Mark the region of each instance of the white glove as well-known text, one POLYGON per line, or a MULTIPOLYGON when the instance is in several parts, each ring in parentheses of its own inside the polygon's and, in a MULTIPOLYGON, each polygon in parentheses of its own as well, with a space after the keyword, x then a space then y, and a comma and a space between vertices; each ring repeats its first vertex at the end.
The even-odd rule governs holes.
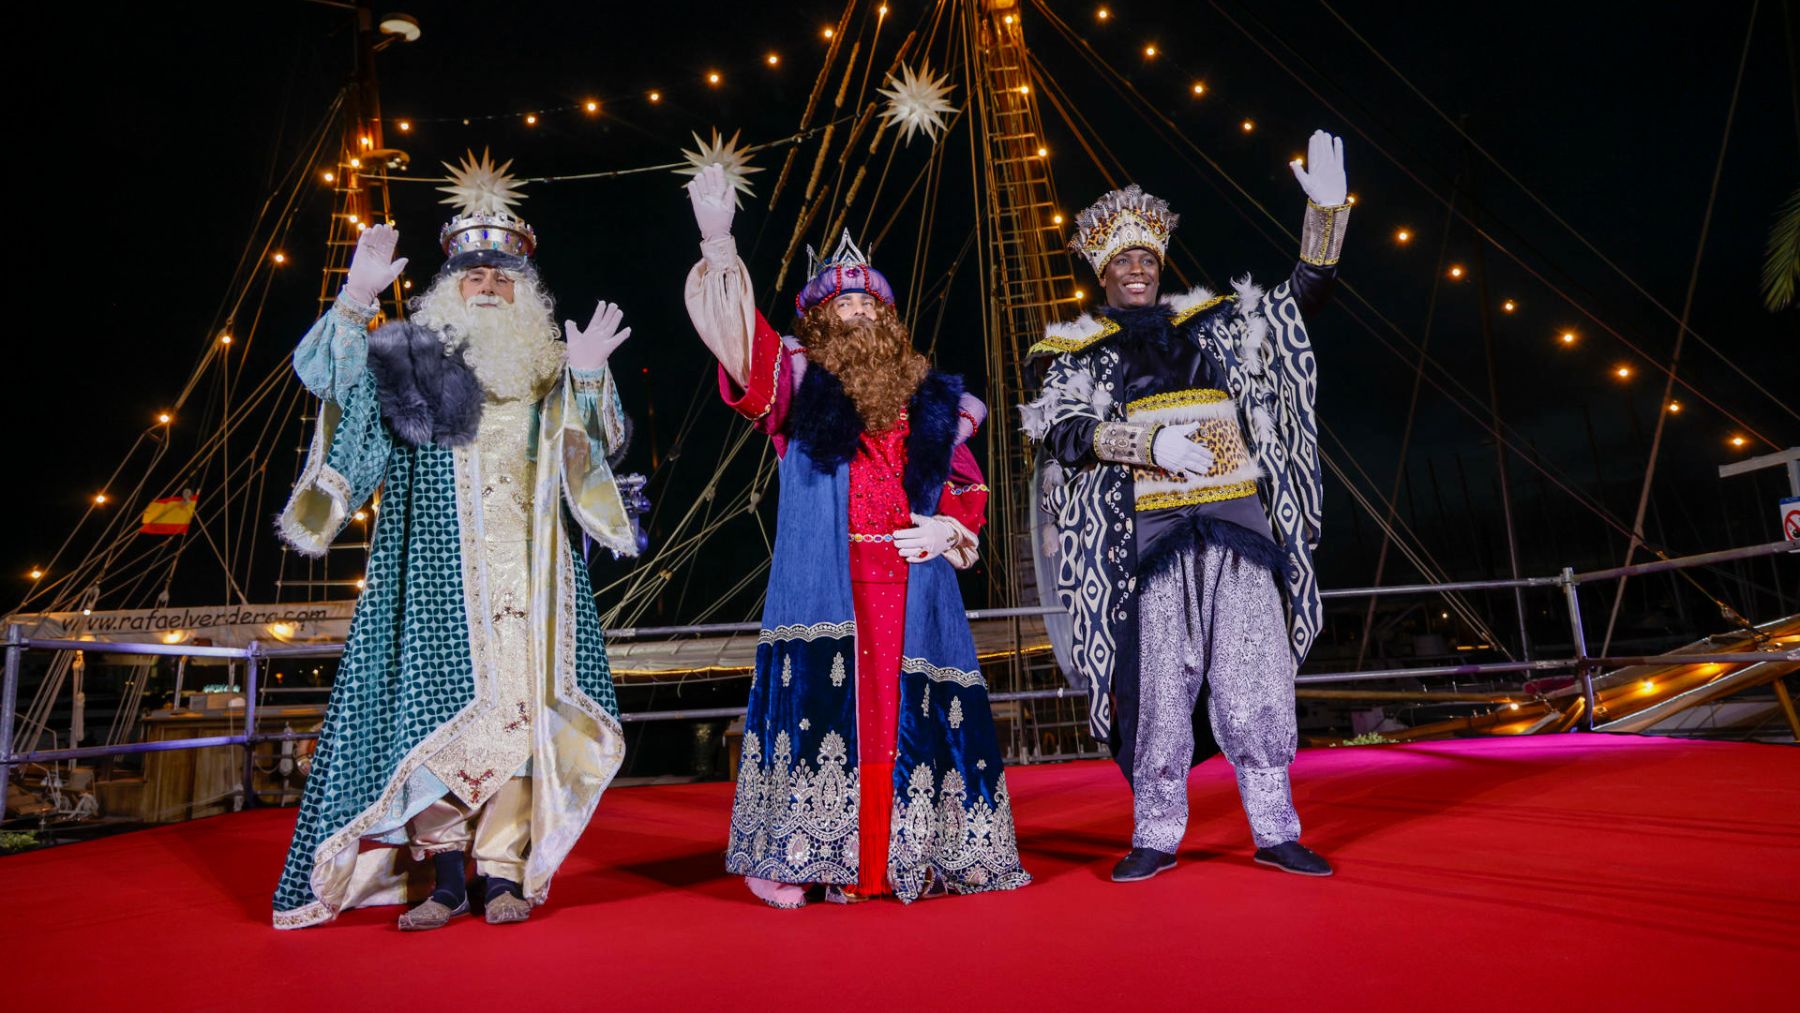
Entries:
POLYGON ((1296 160, 1289 164, 1311 202, 1321 206, 1332 207, 1344 204, 1347 199, 1347 183, 1345 173, 1342 140, 1323 130, 1317 130, 1310 136, 1306 160, 1296 160))
POLYGON ((955 545, 957 536, 950 525, 936 518, 912 513, 911 518, 915 526, 893 532, 895 547, 910 565, 923 563, 939 556, 955 545))
POLYGON ((714 163, 703 168, 686 186, 703 241, 729 236, 735 211, 735 199, 727 182, 722 164, 714 163))
POLYGON ((617 305, 601 301, 585 330, 578 328, 573 320, 565 320, 564 331, 568 346, 568 365, 573 369, 587 371, 597 370, 605 366, 611 353, 631 335, 630 327, 619 329, 623 311, 617 305))
POLYGON ((391 259, 398 242, 398 231, 391 225, 380 225, 365 229, 361 234, 349 268, 344 288, 345 295, 359 307, 366 307, 375 301, 378 294, 390 287, 407 265, 407 258, 391 259))
POLYGON ((1191 439, 1191 435, 1201 424, 1195 423, 1167 426, 1157 431, 1152 444, 1152 459, 1158 467, 1171 472, 1187 472, 1198 476, 1210 471, 1215 461, 1214 455, 1210 448, 1191 439))

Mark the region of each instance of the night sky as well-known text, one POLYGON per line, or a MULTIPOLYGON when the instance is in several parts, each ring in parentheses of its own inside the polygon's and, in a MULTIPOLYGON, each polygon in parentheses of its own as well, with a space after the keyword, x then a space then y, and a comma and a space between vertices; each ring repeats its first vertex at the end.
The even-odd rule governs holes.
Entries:
MULTIPOLYGON (((1317 126, 1343 135, 1356 207, 1342 268, 1348 292, 1311 324, 1322 376, 1319 411, 1326 427, 1384 495, 1393 480, 1414 368, 1407 348, 1424 334, 1440 260, 1484 268, 1490 305, 1516 299, 1516 313, 1493 313, 1501 413, 1546 470, 1629 523, 1677 323, 1632 286, 1681 312, 1750 15, 1748 5, 1511 4, 1119 1, 1103 24, 1091 3, 1049 5, 1277 220, 1297 231, 1305 200, 1285 164, 1317 126), (1488 161, 1329 13, 1333 9, 1494 159, 1488 161), (1484 244, 1441 203, 1452 195, 1498 244, 1484 244), (1533 201, 1526 187, 1631 279, 1614 271, 1533 201), (1583 306, 1654 359, 1641 359, 1571 304, 1583 306)), ((255 4, 117 5, 68 17, 37 7, 19 38, 54 40, 70 57, 19 96, 29 133, 15 135, 17 231, 49 249, 14 253, 41 324, 16 328, 9 414, 15 449, 5 566, 15 603, 131 445, 224 325, 220 308, 252 223, 352 66, 348 12, 293 0, 255 4)), ((412 154, 411 176, 437 176, 438 162, 487 145, 526 177, 604 171, 667 163, 713 126, 760 143, 795 132, 838 6, 663 2, 647 5, 409 3, 424 35, 377 58, 390 143, 412 154), (597 118, 565 108, 592 97, 604 105, 597 118)), ((1779 398, 1793 401, 1800 320, 1763 309, 1757 278, 1775 209, 1800 181, 1800 97, 1796 96, 1794 3, 1761 3, 1693 302, 1693 330, 1679 364, 1684 408, 1665 433, 1651 539, 1679 553, 1772 539, 1779 474, 1719 481, 1717 464, 1800 441, 1800 420, 1724 365, 1727 357, 1779 398)), ((679 294, 698 239, 677 178, 661 173, 530 186, 522 212, 540 233, 540 265, 566 316, 586 320, 596 298, 621 302, 635 335, 614 360, 640 433, 627 467, 648 472, 654 443, 659 525, 698 496, 736 419, 709 394, 715 367, 686 320, 679 294), (692 406, 691 435, 674 445, 692 406)), ((1292 266, 1292 245, 1189 150, 1167 146, 1028 4, 1026 37, 1112 156, 1184 217, 1170 265, 1196 284, 1248 272, 1272 285, 1292 266)), ((1427 386, 1417 419, 1402 513, 1458 577, 1498 573, 1493 444, 1448 395, 1427 386)), ((259 377, 287 354, 316 314, 328 187, 312 185, 279 232, 290 264, 250 287, 261 321, 235 320, 237 367, 259 377)), ((1625 542, 1517 457, 1510 463, 1528 573, 1619 561, 1625 542)), ((1483 415, 1488 390, 1474 280, 1439 285, 1429 348, 1483 415)), ((796 280, 768 291, 797 202, 763 213, 782 153, 760 154, 757 187, 734 228, 765 307, 788 305, 796 280)), ((767 555, 753 526, 726 527, 702 571, 681 576, 645 621, 689 621, 714 598, 721 574, 767 555)), ((1319 557, 1326 587, 1368 582, 1378 534, 1329 476, 1326 540, 1319 557)), ((921 334, 943 309, 935 352, 942 367, 980 374, 979 278, 965 267, 942 306, 920 307, 921 334)), ((972 228, 967 128, 954 131, 928 261, 941 273, 972 228)), ((427 184, 393 184, 402 251, 422 281, 439 263, 435 233, 448 214, 427 184)), ((1044 106, 1059 201, 1072 214, 1108 186, 1065 124, 1044 106)), ((904 292, 919 210, 906 207, 875 258, 904 292)), ((220 601, 218 569, 196 548, 176 581, 177 601, 220 601)), ((270 462, 264 522, 294 476, 298 426, 288 425, 270 462)), ((167 462, 185 459, 209 413, 206 382, 177 423, 167 462)), ((927 160, 918 140, 898 154, 877 223, 927 160)), ((885 55, 929 7, 897 0, 879 50, 885 55)), ((273 567, 265 553, 251 576, 253 600, 270 598, 273 567)), ((728 489, 751 480, 753 455, 725 474, 728 489)), ((712 617, 744 619, 753 596, 712 617)), ((90 545, 93 519, 69 551, 90 545)), ((1396 563, 1388 581, 1416 576, 1396 563)))

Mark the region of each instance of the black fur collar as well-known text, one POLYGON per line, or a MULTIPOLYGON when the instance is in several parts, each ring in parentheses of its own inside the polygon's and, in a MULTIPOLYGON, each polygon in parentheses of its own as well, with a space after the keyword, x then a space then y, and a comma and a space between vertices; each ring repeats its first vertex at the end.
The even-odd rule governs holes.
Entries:
POLYGON ((460 446, 474 440, 481 416, 483 394, 476 377, 459 352, 447 355, 437 333, 407 321, 394 321, 369 334, 367 364, 375 379, 382 414, 397 438, 414 447, 433 443, 444 446, 460 446))
MULTIPOLYGON (((905 443, 906 459, 903 483, 914 512, 935 514, 941 488, 948 475, 950 458, 955 442, 959 404, 963 390, 962 378, 930 370, 907 405, 909 428, 905 443)), ((839 379, 816 363, 810 363, 795 397, 790 414, 792 438, 805 445, 820 473, 830 473, 856 455, 865 426, 839 379)))

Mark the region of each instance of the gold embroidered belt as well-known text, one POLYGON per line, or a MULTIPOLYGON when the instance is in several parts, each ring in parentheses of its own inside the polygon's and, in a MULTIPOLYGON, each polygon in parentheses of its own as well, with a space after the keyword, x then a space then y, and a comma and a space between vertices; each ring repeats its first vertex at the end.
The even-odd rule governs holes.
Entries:
POLYGON ((1225 501, 1254 495, 1260 472, 1248 448, 1240 427, 1235 402, 1222 390, 1202 388, 1157 394, 1129 402, 1126 407, 1128 421, 1159 429, 1167 426, 1199 423, 1189 438, 1211 450, 1214 464, 1203 474, 1174 473, 1152 465, 1134 466, 1135 510, 1146 511, 1225 501))

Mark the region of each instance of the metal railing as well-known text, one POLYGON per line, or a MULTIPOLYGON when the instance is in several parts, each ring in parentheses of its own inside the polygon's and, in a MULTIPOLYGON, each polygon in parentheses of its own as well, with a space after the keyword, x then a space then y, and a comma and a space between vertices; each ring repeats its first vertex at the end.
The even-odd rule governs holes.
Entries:
MULTIPOLYGON (((5 642, 4 679, 0 686, 0 800, 4 799, 12 768, 25 764, 225 746, 244 746, 243 797, 246 805, 253 804, 254 749, 258 743, 315 739, 318 732, 259 733, 255 729, 260 670, 267 659, 341 656, 343 644, 301 645, 251 643, 245 648, 25 638, 16 624, 9 627, 5 642), (90 651, 129 655, 226 658, 245 662, 243 733, 238 734, 13 753, 14 719, 23 655, 27 650, 90 651)), ((1800 543, 1782 541, 1579 573, 1567 567, 1553 576, 1322 590, 1324 600, 1418 595, 1465 591, 1555 587, 1563 590, 1574 655, 1564 658, 1319 673, 1297 676, 1300 685, 1407 678, 1433 678, 1523 672, 1574 671, 1584 700, 1583 726, 1592 730, 1597 715, 1594 677, 1608 665, 1715 664, 1734 666, 1800 661, 1800 648, 1772 651, 1596 656, 1588 653, 1578 589, 1583 584, 1780 554, 1800 553, 1800 543)), ((759 633, 761 624, 755 622, 614 629, 605 634, 611 641, 698 635, 759 633)), ((729 718, 743 714, 742 706, 623 713, 620 720, 628 722, 729 718)), ((992 702, 1059 699, 1085 696, 1084 690, 1062 685, 1054 689, 993 693, 992 702)), ((1056 606, 966 610, 969 620, 1047 616, 1061 612, 1056 606)))

